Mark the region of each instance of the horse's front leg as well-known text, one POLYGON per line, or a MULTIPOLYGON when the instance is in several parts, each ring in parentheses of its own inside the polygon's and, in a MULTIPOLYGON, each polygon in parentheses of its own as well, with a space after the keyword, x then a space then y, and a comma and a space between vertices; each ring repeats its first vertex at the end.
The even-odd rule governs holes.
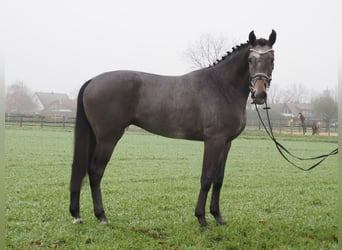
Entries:
POLYGON ((202 227, 208 226, 205 216, 205 209, 208 193, 212 184, 214 183, 215 196, 213 192, 212 207, 211 212, 217 213, 214 215, 217 220, 223 220, 220 215, 218 202, 219 198, 219 192, 222 185, 223 178, 218 178, 223 171, 224 173, 224 164, 226 160, 227 154, 230 144, 227 147, 226 140, 219 138, 212 138, 205 141, 204 144, 204 154, 202 170, 201 183, 201 187, 195 212, 195 216, 197 217, 199 222, 202 227))
POLYGON ((222 218, 220 210, 219 202, 220 198, 220 193, 223 182, 225 169, 226 162, 228 154, 231 144, 231 142, 228 142, 224 147, 221 152, 219 159, 218 165, 218 169, 214 177, 213 183, 212 196, 210 207, 210 211, 211 213, 214 217, 217 223, 217 224, 221 225, 226 223, 226 221, 222 218))

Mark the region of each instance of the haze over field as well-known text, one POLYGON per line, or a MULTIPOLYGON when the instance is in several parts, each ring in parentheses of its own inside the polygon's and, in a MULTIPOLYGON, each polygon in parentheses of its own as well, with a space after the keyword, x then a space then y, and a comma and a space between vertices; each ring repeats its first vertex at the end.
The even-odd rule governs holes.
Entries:
POLYGON ((170 75, 178 75, 190 71, 190 67, 184 58, 184 51, 204 33, 227 37, 228 41, 246 42, 250 31, 255 30, 257 37, 267 37, 273 28, 278 34, 275 49, 276 57, 273 83, 284 88, 294 84, 303 85, 308 91, 318 93, 327 88, 334 89, 337 85, 337 66, 338 56, 334 48, 338 47, 336 31, 337 9, 341 9, 342 4, 336 0, 326 2, 314 0, 309 3, 293 0, 276 3, 268 0, 255 2, 255 1, 200 1, 196 0, 182 1, 178 0, 170 1, 95 1, 19 1, 15 0, 3 2, 0 26, 4 45, 6 86, 18 80, 22 81, 34 91, 76 93, 81 85, 90 78, 103 72, 120 69, 130 69, 170 75))

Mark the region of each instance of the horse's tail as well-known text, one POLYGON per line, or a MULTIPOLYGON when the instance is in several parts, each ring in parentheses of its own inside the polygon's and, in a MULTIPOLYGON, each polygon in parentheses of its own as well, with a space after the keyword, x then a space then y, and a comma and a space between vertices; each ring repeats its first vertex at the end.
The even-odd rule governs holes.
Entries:
POLYGON ((70 191, 75 192, 80 191, 83 179, 87 173, 87 171, 95 146, 95 138, 94 134, 84 110, 83 95, 85 89, 91 80, 89 80, 82 86, 79 92, 77 102, 76 122, 75 126, 74 143, 74 154, 73 158, 71 178, 70 185, 70 191))

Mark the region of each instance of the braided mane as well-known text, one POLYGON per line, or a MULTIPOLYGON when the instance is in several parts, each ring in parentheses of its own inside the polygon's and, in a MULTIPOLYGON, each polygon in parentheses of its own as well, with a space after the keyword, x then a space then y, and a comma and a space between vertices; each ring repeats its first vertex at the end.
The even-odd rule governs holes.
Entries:
MULTIPOLYGON (((221 59, 217 59, 213 64, 209 65, 209 67, 212 67, 218 64, 226 59, 231 55, 238 51, 239 49, 244 48, 250 44, 248 40, 246 43, 241 43, 240 45, 236 45, 236 46, 232 48, 232 51, 228 51, 221 59)), ((268 43, 268 40, 262 38, 255 40, 256 45, 264 46, 265 45, 268 43)))
POLYGON ((245 42, 247 43, 241 43, 240 45, 236 45, 236 46, 232 48, 232 51, 228 51, 227 50, 226 55, 222 56, 222 58, 221 59, 217 59, 214 63, 209 65, 209 67, 212 67, 220 63, 231 56, 232 55, 236 52, 240 50, 242 48, 244 48, 248 46, 249 45, 249 41, 245 42))

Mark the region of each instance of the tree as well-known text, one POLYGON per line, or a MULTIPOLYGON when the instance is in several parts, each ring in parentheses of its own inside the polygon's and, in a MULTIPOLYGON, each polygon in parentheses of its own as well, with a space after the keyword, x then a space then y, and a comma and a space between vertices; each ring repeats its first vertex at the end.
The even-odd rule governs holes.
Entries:
POLYGON ((305 103, 308 99, 308 92, 306 88, 302 85, 298 84, 293 84, 289 86, 289 87, 282 91, 283 97, 283 98, 282 102, 287 103, 305 103))
POLYGON ((337 119, 338 115, 338 103, 337 101, 328 89, 326 89, 323 93, 312 100, 313 109, 313 113, 325 122, 328 131, 330 134, 330 124, 331 120, 336 119, 337 119))
POLYGON ((281 95, 281 91, 279 85, 276 83, 272 82, 269 89, 267 91, 267 100, 268 104, 273 104, 280 103, 281 95))
POLYGON ((190 45, 190 47, 184 52, 184 56, 192 68, 197 69, 206 67, 211 65, 219 59, 228 51, 229 47, 231 47, 226 38, 222 36, 218 36, 216 37, 208 33, 207 33, 200 36, 200 39, 196 42, 190 45))
POLYGON ((36 106, 31 97, 32 97, 31 91, 29 89, 22 81, 17 81, 7 87, 6 99, 5 103, 6 107, 6 112, 11 113, 31 113, 35 110, 36 106))

